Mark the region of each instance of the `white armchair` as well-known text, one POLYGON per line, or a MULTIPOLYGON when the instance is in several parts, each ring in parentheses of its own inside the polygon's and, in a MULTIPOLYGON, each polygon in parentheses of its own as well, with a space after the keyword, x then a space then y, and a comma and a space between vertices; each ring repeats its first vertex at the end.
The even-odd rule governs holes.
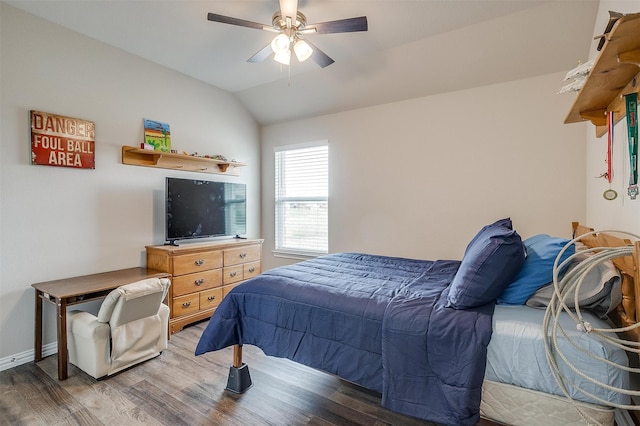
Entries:
POLYGON ((169 307, 163 303, 171 282, 165 278, 152 278, 122 286, 110 292, 101 305, 97 317, 90 313, 81 311, 70 311, 67 316, 68 343, 69 361, 96 379, 116 373, 131 366, 159 355, 168 346, 168 327, 169 307))

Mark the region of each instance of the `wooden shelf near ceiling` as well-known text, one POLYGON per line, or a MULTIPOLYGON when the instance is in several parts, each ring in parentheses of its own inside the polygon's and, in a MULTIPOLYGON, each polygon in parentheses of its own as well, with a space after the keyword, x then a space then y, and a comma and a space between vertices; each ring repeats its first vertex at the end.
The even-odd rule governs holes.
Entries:
POLYGON ((205 173, 231 175, 237 176, 238 174, 235 169, 247 165, 237 162, 213 159, 182 154, 167 153, 159 151, 142 149, 129 146, 122 146, 122 164, 151 167, 205 173))
POLYGON ((640 81, 640 12, 621 17, 615 24, 610 33, 606 35, 606 41, 571 109, 566 118, 564 123, 573 123, 590 120, 596 127, 596 132, 599 137, 606 132, 607 111, 614 111, 614 117, 617 121, 625 115, 626 111, 623 95, 639 91, 640 81))

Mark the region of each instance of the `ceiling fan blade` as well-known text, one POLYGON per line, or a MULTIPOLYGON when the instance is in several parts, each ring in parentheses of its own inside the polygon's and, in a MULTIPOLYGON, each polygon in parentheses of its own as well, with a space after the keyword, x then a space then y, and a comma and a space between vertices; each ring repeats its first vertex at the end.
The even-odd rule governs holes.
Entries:
POLYGON ((351 18, 307 25, 304 29, 304 31, 315 29, 315 32, 319 34, 337 33, 367 31, 368 29, 368 24, 366 15, 359 17, 351 18))
POLYGON ((235 18, 217 14, 212 13, 208 13, 207 19, 211 21, 229 24, 239 26, 257 29, 262 30, 271 27, 266 25, 246 20, 235 18))
POLYGON ((298 0, 279 0, 281 17, 286 20, 287 16, 288 17, 292 18, 286 22, 290 22, 293 26, 295 24, 297 17, 297 12, 298 0))
POLYGON ((262 62, 268 58, 273 52, 273 51, 270 44, 269 44, 255 54, 250 58, 246 61, 249 62, 254 63, 258 63, 262 62))
POLYGON ((304 41, 309 44, 313 48, 313 52, 310 58, 315 62, 322 68, 326 67, 334 63, 335 61, 327 55, 315 45, 307 40, 304 41))

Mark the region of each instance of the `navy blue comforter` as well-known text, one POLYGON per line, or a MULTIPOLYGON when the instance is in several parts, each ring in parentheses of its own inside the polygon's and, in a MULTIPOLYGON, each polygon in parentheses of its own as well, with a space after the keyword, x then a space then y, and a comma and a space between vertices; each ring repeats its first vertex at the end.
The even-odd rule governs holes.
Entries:
POLYGON ((196 356, 236 344, 256 345, 267 355, 287 358, 308 366, 329 372, 365 387, 382 393, 382 405, 394 411, 443 424, 470 425, 479 422, 479 408, 486 361, 486 349, 491 336, 491 319, 494 303, 463 311, 445 307, 449 286, 459 266, 460 261, 427 261, 349 253, 338 253, 267 271, 233 289, 215 311, 196 348, 196 356))

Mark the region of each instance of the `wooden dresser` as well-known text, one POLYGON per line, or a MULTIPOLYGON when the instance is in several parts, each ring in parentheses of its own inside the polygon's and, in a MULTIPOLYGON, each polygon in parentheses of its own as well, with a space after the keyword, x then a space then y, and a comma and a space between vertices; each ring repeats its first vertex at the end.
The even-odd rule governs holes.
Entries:
POLYGON ((178 332, 186 325, 210 317, 222 299, 231 289, 245 280, 261 273, 261 253, 263 240, 251 239, 236 239, 202 243, 189 243, 179 246, 162 245, 158 246, 146 246, 147 267, 172 274, 172 284, 169 290, 169 305, 170 309, 169 330, 171 334, 178 332))

